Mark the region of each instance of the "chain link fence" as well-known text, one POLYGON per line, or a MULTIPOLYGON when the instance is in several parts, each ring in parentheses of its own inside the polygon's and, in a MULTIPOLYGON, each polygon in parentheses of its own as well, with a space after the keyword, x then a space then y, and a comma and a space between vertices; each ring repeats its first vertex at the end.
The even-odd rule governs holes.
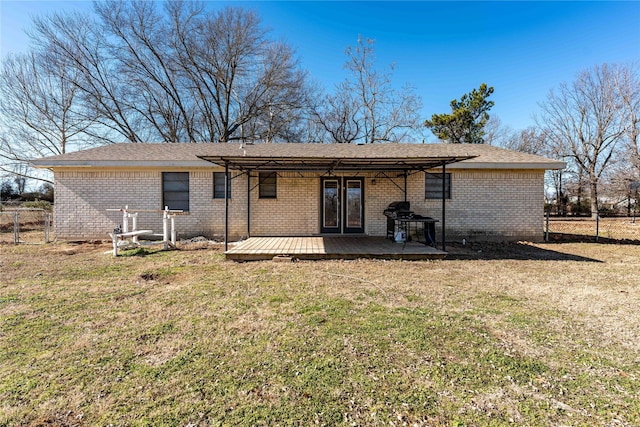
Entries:
POLYGON ((597 218, 585 217, 558 217, 550 216, 547 212, 544 222, 545 241, 559 241, 563 242, 580 241, 610 242, 629 243, 640 244, 640 217, 609 217, 603 218, 598 216, 597 218))
POLYGON ((35 244, 50 243, 51 213, 44 209, 30 208, 14 208, 0 211, 0 244, 35 244))
MULTIPOLYGON (((563 217, 551 216, 548 212, 544 219, 544 236, 546 241, 555 242, 573 242, 580 241, 613 242, 640 244, 640 217, 599 217, 595 218, 585 217, 563 217)), ((52 214, 45 209, 29 208, 10 208, 0 212, 0 244, 41 244, 50 242, 50 237, 52 214)))

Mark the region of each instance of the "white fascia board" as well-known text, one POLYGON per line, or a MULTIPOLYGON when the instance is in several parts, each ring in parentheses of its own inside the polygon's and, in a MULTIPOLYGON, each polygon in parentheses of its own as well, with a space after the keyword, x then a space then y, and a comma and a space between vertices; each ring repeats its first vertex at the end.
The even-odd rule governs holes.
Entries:
MULTIPOLYGON (((200 160, 178 161, 127 161, 119 160, 105 161, 95 160, 91 161, 81 160, 71 160, 61 161, 40 159, 31 161, 31 165, 37 168, 124 168, 132 169, 139 168, 214 168, 223 166, 208 161, 200 160)), ((531 170, 557 170, 566 168, 566 162, 555 161, 530 163, 482 162, 463 161, 447 165, 447 169, 483 169, 504 170, 508 169, 531 170)), ((440 167, 436 167, 432 169, 440 169, 440 167)))
POLYGON ((500 169, 537 170, 558 170, 566 168, 566 162, 559 162, 553 161, 541 163, 505 163, 495 162, 497 163, 489 162, 463 162, 465 161, 452 164, 447 166, 447 169, 500 169))
POLYGON ((175 167, 186 168, 192 167, 195 168, 209 168, 218 166, 210 162, 200 160, 188 161, 119 161, 85 161, 81 160, 71 161, 47 161, 35 160, 30 163, 37 168, 165 168, 175 167))

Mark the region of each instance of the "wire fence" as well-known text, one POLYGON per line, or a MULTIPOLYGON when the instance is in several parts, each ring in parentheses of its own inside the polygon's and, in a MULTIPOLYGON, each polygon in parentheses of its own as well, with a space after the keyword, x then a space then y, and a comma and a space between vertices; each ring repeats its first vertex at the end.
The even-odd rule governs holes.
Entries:
POLYGON ((612 217, 603 218, 599 216, 595 218, 575 217, 553 217, 547 213, 544 222, 545 241, 586 241, 607 242, 630 243, 640 244, 640 218, 630 217, 612 217))
MULTIPOLYGON (((562 217, 552 216, 546 213, 544 220, 544 237, 546 241, 554 242, 569 242, 586 241, 640 244, 640 217, 609 217, 605 218, 575 217, 562 217)), ((50 242, 52 214, 45 209, 29 208, 15 208, 0 211, 0 244, 41 244, 50 242)))
POLYGON ((50 243, 51 213, 44 209, 30 208, 18 208, 0 211, 0 244, 35 244, 50 243))

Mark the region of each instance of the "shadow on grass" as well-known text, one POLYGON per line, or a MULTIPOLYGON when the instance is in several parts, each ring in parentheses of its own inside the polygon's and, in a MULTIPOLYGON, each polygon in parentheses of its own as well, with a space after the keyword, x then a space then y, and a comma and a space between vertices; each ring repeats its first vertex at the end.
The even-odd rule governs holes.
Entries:
POLYGON ((524 243, 509 242, 501 243, 471 243, 464 245, 457 243, 452 243, 447 245, 447 255, 446 260, 533 260, 556 261, 569 261, 592 262, 600 263, 602 261, 595 259, 568 253, 541 248, 530 244, 524 243))
POLYGON ((596 237, 582 234, 556 233, 549 233, 549 243, 593 243, 604 244, 627 245, 640 245, 640 239, 631 239, 627 238, 621 239, 610 238, 599 236, 597 240, 596 237))

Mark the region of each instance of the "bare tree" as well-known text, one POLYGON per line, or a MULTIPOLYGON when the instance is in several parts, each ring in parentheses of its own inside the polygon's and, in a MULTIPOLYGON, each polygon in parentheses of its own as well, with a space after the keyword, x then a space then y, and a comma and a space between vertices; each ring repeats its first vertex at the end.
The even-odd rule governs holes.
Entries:
POLYGON ((201 140, 224 142, 243 139, 263 139, 270 141, 282 135, 287 127, 292 126, 304 107, 308 90, 306 86, 306 73, 300 69, 293 50, 286 44, 271 41, 256 12, 228 7, 214 14, 204 13, 197 4, 186 2, 172 2, 167 6, 172 22, 172 47, 176 53, 177 66, 186 82, 187 94, 195 101, 196 114, 194 118, 195 128, 202 129, 201 140))
MULTIPOLYGON (((256 83, 258 91, 254 89, 248 99, 253 108, 250 115, 236 117, 236 121, 243 126, 244 138, 261 139, 267 142, 282 141, 286 142, 300 141, 300 134, 301 124, 308 115, 313 88, 306 83, 307 73, 299 70, 292 48, 280 43, 270 43, 267 47, 262 70, 263 74, 256 83)), ((240 139, 238 135, 230 139, 240 139)))
POLYGON ((625 147, 629 162, 634 169, 634 174, 637 176, 640 172, 640 74, 639 63, 634 63, 627 66, 620 67, 617 84, 620 96, 625 126, 625 147))
POLYGON ((631 201, 636 199, 637 184, 640 180, 640 75, 639 62, 619 66, 616 83, 616 87, 619 93, 620 111, 624 126, 624 131, 619 149, 615 158, 615 163, 605 175, 606 183, 605 191, 610 201, 617 202, 616 208, 625 210, 629 216, 633 210, 631 201))
POLYGON ((531 154, 544 155, 556 158, 558 157, 558 153, 554 152, 554 147, 549 146, 548 141, 548 135, 545 130, 537 127, 529 126, 531 127, 518 131, 512 131, 504 142, 504 147, 510 149, 531 154))
POLYGON ((346 83, 342 82, 336 88, 336 93, 326 95, 321 105, 317 111, 317 122, 328 138, 329 142, 342 143, 353 143, 362 138, 361 123, 359 119, 359 101, 355 98, 355 94, 349 90, 346 83))
POLYGON ((609 169, 603 177, 601 188, 601 194, 606 194, 606 199, 610 205, 613 213, 625 213, 629 216, 632 212, 632 204, 635 204, 635 190, 639 181, 637 171, 629 168, 629 164, 621 162, 609 169))
POLYGON ((78 89, 78 94, 87 113, 96 117, 99 123, 108 129, 106 140, 112 142, 119 142, 123 140, 130 142, 139 142, 147 140, 149 135, 143 133, 141 117, 127 104, 127 96, 134 88, 128 84, 124 84, 118 72, 114 58, 115 49, 110 43, 106 33, 100 23, 87 14, 71 13, 73 14, 56 14, 38 17, 34 21, 34 26, 30 34, 37 49, 47 53, 48 61, 57 66, 64 64, 74 70, 78 78, 74 83, 78 89))
POLYGON ((316 118, 331 142, 341 143, 364 142, 362 143, 396 142, 405 140, 419 134, 421 127, 421 121, 418 114, 421 107, 421 100, 410 86, 406 86, 399 91, 395 89, 391 82, 392 65, 388 72, 380 72, 375 67, 374 40, 359 37, 357 46, 346 48, 347 60, 343 66, 351 75, 335 87, 334 93, 326 96, 322 105, 315 112, 316 118))
POLYGON ((80 104, 74 71, 61 63, 52 64, 42 55, 33 52, 28 54, 10 56, 3 63, 0 72, 0 100, 1 124, 4 131, 0 138, 0 157, 3 161, 0 168, 5 171, 10 171, 19 177, 41 179, 40 175, 34 175, 26 166, 29 160, 40 157, 65 153, 72 145, 83 146, 92 141, 85 136, 95 124, 95 117, 85 111, 80 104))
POLYGON ((185 141, 192 142, 197 140, 192 117, 194 117, 193 104, 185 94, 175 58, 174 51, 169 43, 171 34, 167 21, 154 2, 132 2, 128 3, 110 0, 96 3, 95 8, 103 26, 112 39, 110 43, 116 70, 124 86, 130 86, 135 89, 127 92, 127 97, 122 100, 127 103, 127 107, 141 117, 146 124, 162 141, 171 142, 185 141))
POLYGON ((64 62, 71 65, 80 77, 76 84, 85 109, 95 114, 104 128, 110 130, 109 141, 224 142, 241 139, 277 140, 289 137, 304 115, 309 91, 306 85, 306 72, 300 69, 294 51, 286 44, 272 41, 255 12, 230 7, 214 12, 207 11, 202 3, 186 1, 169 1, 162 10, 155 2, 108 0, 95 3, 96 20, 86 15, 53 15, 36 19, 32 33, 38 47, 47 52, 52 63, 64 62))
POLYGON ((603 173, 611 163, 618 143, 625 130, 625 126, 620 109, 620 97, 616 85, 621 67, 605 64, 580 72, 573 83, 560 85, 558 92, 551 91, 542 105, 541 126, 545 127, 551 144, 555 145, 558 152, 571 156, 578 168, 588 179, 590 194, 592 215, 598 215, 598 183, 603 173))
POLYGON ((512 138, 515 132, 511 127, 503 125, 501 119, 495 115, 491 115, 484 125, 484 143, 488 145, 501 146, 506 146, 508 141, 512 138))

